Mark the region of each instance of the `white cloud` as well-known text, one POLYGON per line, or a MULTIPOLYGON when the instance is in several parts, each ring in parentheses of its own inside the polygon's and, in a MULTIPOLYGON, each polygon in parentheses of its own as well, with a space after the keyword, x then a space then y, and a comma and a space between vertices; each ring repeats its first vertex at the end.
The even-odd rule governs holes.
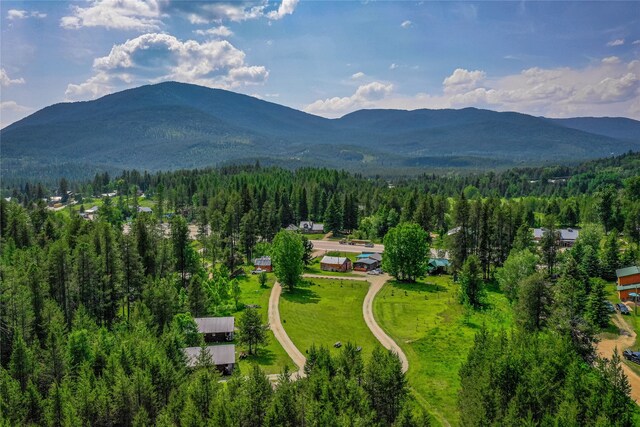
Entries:
POLYGON ((582 68, 571 68, 567 67, 550 69, 535 67, 523 70, 515 74, 503 76, 489 76, 482 70, 471 71, 458 69, 443 80, 441 93, 396 94, 391 87, 384 91, 377 91, 384 96, 370 97, 356 96, 318 100, 307 106, 306 111, 330 117, 335 117, 362 108, 394 108, 398 109, 478 107, 502 111, 514 111, 551 117, 598 116, 622 116, 640 119, 640 60, 634 60, 627 63, 610 57, 582 68))
POLYGON ((408 20, 405 20, 399 25, 403 28, 408 28, 412 26, 412 21, 408 20))
POLYGON ((355 72, 351 77, 351 79, 359 79, 365 76, 365 73, 361 72, 355 72))
POLYGON ((24 84, 25 82, 24 78, 11 79, 6 72, 4 68, 0 68, 0 86, 7 87, 11 85, 20 84, 24 84))
POLYGON ((120 89, 137 85, 172 80, 212 87, 231 89, 264 82, 268 76, 268 70, 263 66, 253 66, 245 64, 245 53, 225 40, 213 40, 200 43, 193 40, 180 41, 173 35, 154 33, 139 36, 122 44, 113 46, 110 53, 106 56, 95 59, 93 66, 95 74, 82 84, 69 84, 65 93, 68 100, 93 99, 120 89))
POLYGON ((299 1, 300 0, 282 0, 282 1, 277 11, 272 11, 267 14, 268 19, 277 20, 281 19, 285 16, 293 13, 299 1))
POLYGON ((399 66, 398 64, 394 63, 392 63, 389 68, 392 70, 394 70, 398 68, 399 66))
POLYGON ((381 100, 388 96, 393 90, 393 84, 385 84, 378 82, 373 82, 368 84, 359 86, 353 95, 346 97, 340 97, 328 98, 324 100, 318 100, 307 106, 304 111, 311 113, 320 114, 330 117, 336 117, 351 111, 363 108, 374 107, 377 101, 381 100))
POLYGON ((161 6, 159 0, 90 0, 89 7, 82 7, 75 5, 71 6, 72 14, 61 18, 60 25, 66 29, 77 29, 85 27, 104 27, 110 29, 142 31, 150 31, 157 30, 162 26, 161 17, 161 6))
POLYGON ((486 78, 486 72, 478 70, 471 71, 464 69, 458 68, 451 75, 444 79, 443 84, 445 92, 451 92, 453 93, 463 91, 467 91, 476 87, 486 78))
POLYGON ((618 57, 614 56, 610 56, 602 59, 602 63, 607 64, 616 64, 620 63, 620 59, 618 57))
POLYGON ((640 44, 640 40, 636 40, 631 43, 634 45, 638 45, 640 44))
POLYGON ((12 101, 4 101, 0 102, 0 128, 3 128, 16 121, 24 117, 30 113, 34 111, 32 108, 20 105, 16 102, 11 100, 12 101))
POLYGON ((624 39, 618 39, 610 41, 606 44, 607 46, 612 47, 623 45, 624 45, 625 41, 624 39))
POLYGON ((204 30, 196 30, 193 32, 199 35, 208 36, 229 37, 234 34, 229 28, 223 25, 204 30))
POLYGON ((26 10, 10 9, 7 13, 7 19, 9 20, 26 19, 30 17, 37 18, 44 18, 48 15, 35 10, 30 12, 26 10))

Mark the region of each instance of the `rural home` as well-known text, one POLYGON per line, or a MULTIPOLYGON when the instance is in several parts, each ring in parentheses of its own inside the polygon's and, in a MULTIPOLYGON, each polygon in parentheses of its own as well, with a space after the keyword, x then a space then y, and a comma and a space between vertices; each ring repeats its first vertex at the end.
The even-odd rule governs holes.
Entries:
POLYGON ((368 258, 361 258, 356 260, 353 264, 353 269, 357 271, 369 271, 375 269, 379 267, 379 261, 366 257, 368 258))
POLYGON ((231 375, 235 365, 235 345, 231 344, 225 344, 227 345, 208 346, 203 348, 201 347, 189 347, 183 349, 188 367, 193 368, 197 366, 198 360, 201 355, 203 350, 207 352, 216 368, 225 375, 231 375))
MULTIPOLYGON (((556 230, 560 233, 560 245, 563 247, 572 247, 575 243, 576 239, 578 238, 579 232, 578 230, 571 228, 561 229, 556 230)), ((539 242, 547 231, 543 228, 533 228, 533 236, 535 241, 539 242)))
POLYGON ((321 270, 325 271, 342 272, 346 272, 352 270, 352 263, 350 259, 345 257, 324 256, 321 262, 321 270))
POLYGON ((264 270, 262 271, 272 272, 272 264, 270 256, 264 256, 254 259, 253 263, 256 270, 259 269, 264 270))
POLYGON ((446 272, 450 265, 450 260, 443 258, 432 258, 428 260, 428 265, 427 269, 430 274, 441 274, 446 272))
POLYGON ((618 291, 620 300, 626 300, 631 299, 630 293, 640 293, 640 267, 636 266, 632 266, 616 270, 617 280, 617 291, 618 291))
POLYGON ((324 225, 320 223, 316 223, 309 221, 301 221, 299 226, 298 229, 304 233, 323 233, 324 231, 324 225))
POLYGON ((198 332, 204 335, 205 342, 209 342, 232 341, 234 338, 234 331, 235 327, 234 322, 234 317, 205 317, 194 319, 198 328, 198 332))

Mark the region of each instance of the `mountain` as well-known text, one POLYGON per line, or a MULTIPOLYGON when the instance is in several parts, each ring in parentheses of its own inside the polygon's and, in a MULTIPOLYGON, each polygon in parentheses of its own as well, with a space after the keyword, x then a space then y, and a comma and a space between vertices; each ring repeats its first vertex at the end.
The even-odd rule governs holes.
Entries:
POLYGON ((93 101, 57 104, 43 109, 1 130, 2 166, 4 178, 11 178, 63 173, 67 175, 92 175, 97 170, 139 169, 154 170, 201 167, 236 161, 253 161, 257 159, 267 163, 281 163, 290 166, 320 165, 348 168, 366 172, 388 167, 468 167, 485 168, 524 163, 556 161, 572 162, 640 149, 640 122, 628 119, 612 118, 549 119, 522 114, 467 108, 459 110, 362 110, 331 120, 241 94, 175 82, 167 82, 118 92, 93 101))

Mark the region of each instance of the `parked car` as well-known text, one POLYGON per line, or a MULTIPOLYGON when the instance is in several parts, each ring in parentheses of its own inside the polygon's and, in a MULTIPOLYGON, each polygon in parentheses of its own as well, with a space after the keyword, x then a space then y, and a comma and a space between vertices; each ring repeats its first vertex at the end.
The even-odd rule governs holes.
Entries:
POLYGON ((623 351, 623 357, 628 360, 638 364, 640 364, 640 352, 635 352, 629 349, 623 351))
POLYGON ((605 302, 610 313, 615 313, 616 309, 614 305, 609 301, 607 301, 605 302))
POLYGON ((376 269, 372 270, 371 270, 366 273, 369 275, 378 275, 381 273, 376 269))
POLYGON ((630 315, 630 311, 628 307, 623 303, 617 303, 616 305, 616 309, 622 314, 625 315, 630 315))
POLYGON ((259 268, 255 270, 253 270, 252 269, 251 274, 259 274, 266 271, 267 270, 264 270, 260 268, 259 268))
POLYGON ((364 245, 364 246, 368 248, 373 248, 374 246, 374 244, 370 242, 369 242, 364 245))

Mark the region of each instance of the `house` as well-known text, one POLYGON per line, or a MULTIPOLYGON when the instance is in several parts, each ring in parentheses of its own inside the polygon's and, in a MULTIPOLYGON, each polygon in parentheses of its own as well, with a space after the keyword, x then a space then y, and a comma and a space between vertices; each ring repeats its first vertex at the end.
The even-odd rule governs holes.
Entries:
POLYGON ((319 223, 315 223, 310 221, 301 221, 298 228, 301 232, 306 233, 323 233, 324 231, 324 225, 319 223))
POLYGON ((219 371, 225 375, 231 375, 235 366, 235 345, 231 344, 224 345, 220 345, 203 347, 192 347, 184 348, 183 351, 185 355, 187 367, 193 368, 197 366, 198 360, 202 353, 202 351, 206 351, 210 357, 213 363, 219 371))
POLYGON ((146 213, 150 214, 153 212, 151 208, 142 206, 138 206, 137 210, 139 214, 140 213, 146 213))
POLYGON ((427 268, 430 274, 441 274, 446 272, 450 265, 450 260, 443 258, 431 258, 428 262, 428 266, 427 268))
POLYGON ((376 269, 380 266, 380 262, 374 259, 366 257, 368 258, 361 258, 356 260, 353 264, 353 269, 357 271, 368 271, 376 269))
POLYGON ((94 205, 94 206, 90 208, 85 210, 84 213, 88 215, 93 215, 97 213, 99 209, 99 207, 94 205))
POLYGON ((325 271, 342 272, 346 272, 352 270, 352 263, 350 259, 345 257, 324 256, 321 262, 321 270, 325 271))
POLYGON ((297 232, 299 231, 299 227, 293 224, 289 224, 285 229, 286 231, 290 231, 297 232))
POLYGON ((616 270, 617 280, 617 291, 618 291, 620 300, 626 300, 631 298, 630 293, 640 293, 640 267, 636 266, 632 266, 616 270))
POLYGON ((194 319, 198 328, 198 332, 204 335, 205 342, 209 342, 232 341, 234 338, 234 331, 235 327, 234 322, 234 317, 205 317, 194 319))
MULTIPOLYGON (((578 230, 571 228, 567 228, 565 229, 560 229, 556 230, 560 233, 560 246, 565 247, 572 247, 575 243, 576 239, 578 238, 579 232, 578 230)), ((547 230, 543 228, 533 228, 533 236, 534 240, 539 242, 545 234, 547 230)))
POLYGON ((271 257, 269 256, 263 256, 258 258, 254 259, 253 263, 256 270, 259 269, 264 270, 262 271, 272 272, 272 266, 271 257))

